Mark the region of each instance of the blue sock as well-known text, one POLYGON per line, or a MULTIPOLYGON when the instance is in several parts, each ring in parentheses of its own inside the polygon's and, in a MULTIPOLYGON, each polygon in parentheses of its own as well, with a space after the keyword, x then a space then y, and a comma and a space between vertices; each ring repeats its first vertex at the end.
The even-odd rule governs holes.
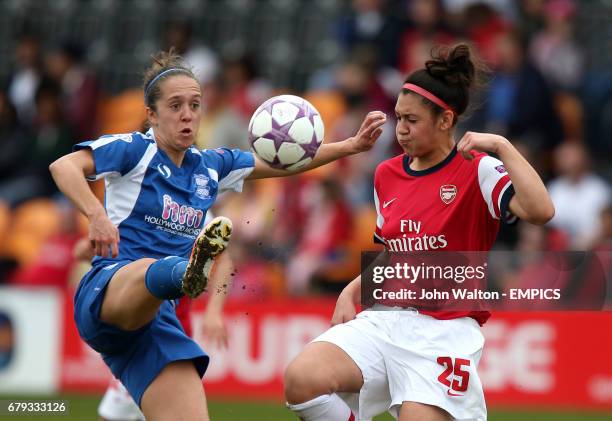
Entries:
POLYGON ((176 256, 170 256, 159 260, 150 265, 145 275, 145 284, 150 293, 154 296, 162 300, 179 298, 183 296, 182 285, 182 281, 188 262, 186 259, 176 256))

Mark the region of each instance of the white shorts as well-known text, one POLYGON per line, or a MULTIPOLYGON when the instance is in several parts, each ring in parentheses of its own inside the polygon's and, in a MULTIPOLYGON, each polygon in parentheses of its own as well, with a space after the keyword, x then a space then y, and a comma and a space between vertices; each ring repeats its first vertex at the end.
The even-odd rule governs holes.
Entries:
POLYGON ((439 320, 429 316, 420 314, 415 310, 395 310, 384 306, 388 311, 363 311, 353 320, 333 327, 312 341, 323 341, 333 343, 345 351, 361 370, 364 382, 359 394, 339 393, 351 408, 360 421, 365 421, 388 410, 397 420, 401 404, 406 401, 417 402, 437 406, 448 412, 455 420, 487 420, 487 414, 482 386, 476 370, 482 353, 484 338, 476 321, 467 317, 450 320, 439 320))
POLYGON ((110 383, 98 407, 98 415, 108 421, 145 421, 145 417, 137 405, 128 392, 119 380, 113 378, 110 383))

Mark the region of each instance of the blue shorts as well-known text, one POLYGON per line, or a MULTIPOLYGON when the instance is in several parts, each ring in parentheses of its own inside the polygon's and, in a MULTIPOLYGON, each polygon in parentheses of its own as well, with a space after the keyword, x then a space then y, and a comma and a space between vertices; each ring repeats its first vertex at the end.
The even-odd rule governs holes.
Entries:
POLYGON ((135 331, 126 331, 100 320, 100 313, 106 288, 113 275, 122 267, 133 261, 124 260, 110 265, 100 264, 96 265, 83 277, 75 294, 75 321, 81 338, 101 355, 115 377, 121 381, 136 402, 140 406, 143 393, 165 366, 174 361, 192 360, 200 376, 204 375, 209 362, 209 357, 184 331, 176 316, 173 301, 163 301, 156 316, 151 322, 135 331))

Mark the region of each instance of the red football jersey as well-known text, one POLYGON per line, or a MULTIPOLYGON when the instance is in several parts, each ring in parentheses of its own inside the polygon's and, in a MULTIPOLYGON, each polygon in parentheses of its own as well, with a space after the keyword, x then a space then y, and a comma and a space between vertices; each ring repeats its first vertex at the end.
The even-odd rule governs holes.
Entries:
MULTIPOLYGON (((489 251, 498 233, 500 219, 510 216, 507 206, 514 193, 511 181, 501 161, 483 153, 471 153, 475 157, 471 162, 463 158, 454 148, 447 158, 438 164, 426 170, 416 171, 409 167, 410 157, 406 155, 397 156, 381 163, 376 170, 374 183, 377 217, 375 241, 383 243, 390 252, 430 251, 489 251)), ((490 315, 489 311, 437 312, 423 312, 439 319, 449 319, 468 316, 474 318, 482 325, 490 315)))

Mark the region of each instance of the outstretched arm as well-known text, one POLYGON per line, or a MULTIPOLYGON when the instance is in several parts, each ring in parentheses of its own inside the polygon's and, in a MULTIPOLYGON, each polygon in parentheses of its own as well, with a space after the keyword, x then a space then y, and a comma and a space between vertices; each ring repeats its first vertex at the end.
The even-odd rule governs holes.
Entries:
POLYGON ((87 216, 90 224, 89 229, 89 238, 94 248, 95 255, 104 256, 109 256, 109 247, 114 258, 118 255, 119 232, 107 215, 103 207, 90 188, 85 177, 95 173, 95 164, 90 150, 84 149, 61 157, 49 166, 50 171, 57 186, 78 208, 81 212, 87 216))
POLYGON ((255 155, 255 168, 246 179, 255 179, 286 176, 307 171, 318 167, 344 157, 371 149, 382 132, 382 126, 386 120, 386 115, 380 111, 374 111, 369 113, 364 119, 360 128, 356 135, 343 141, 332 143, 325 143, 320 146, 313 161, 301 168, 293 171, 276 169, 272 168, 262 161, 255 155))
POLYGON ((513 184, 515 194, 510 201, 509 208, 514 215, 533 224, 543 225, 554 217, 554 206, 543 182, 535 170, 510 142, 502 136, 486 133, 467 132, 459 142, 457 146, 458 151, 468 160, 472 159, 471 150, 495 153, 503 163, 513 184))

